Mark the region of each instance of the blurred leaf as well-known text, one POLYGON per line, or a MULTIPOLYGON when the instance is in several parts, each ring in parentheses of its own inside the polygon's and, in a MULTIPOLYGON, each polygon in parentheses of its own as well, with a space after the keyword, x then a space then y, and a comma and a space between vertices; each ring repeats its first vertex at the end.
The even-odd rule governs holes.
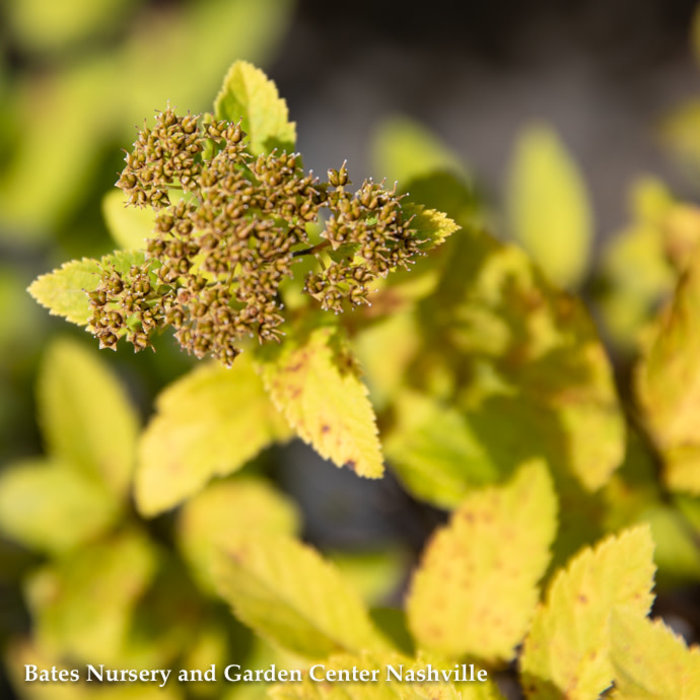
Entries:
POLYGON ((687 523, 696 533, 700 534, 700 498, 687 495, 688 494, 676 494, 673 500, 674 508, 683 515, 687 523))
POLYGON ((677 637, 660 619, 652 621, 636 613, 623 609, 614 609, 611 620, 611 658, 615 671, 615 690, 611 696, 617 700, 637 700, 661 698, 673 698, 677 700, 693 700, 697 695, 697 690, 700 686, 700 649, 695 646, 688 649, 681 638, 677 637))
POLYGON ((700 442, 697 428, 700 415, 700 331, 696 320, 700 307, 700 248, 697 248, 685 273, 681 276, 672 301, 658 320, 636 374, 637 395, 645 413, 648 426, 664 458, 665 466, 664 477, 667 484, 672 490, 686 490, 700 495, 700 442))
POLYGON ((661 136, 664 143, 689 170, 692 176, 697 177, 700 172, 700 98, 691 98, 677 106, 663 121, 661 125, 661 136))
POLYGON ((71 44, 83 41, 89 41, 110 29, 114 24, 120 22, 136 3, 135 0, 67 0, 59 4, 48 0, 22 0, 22 2, 8 3, 8 19, 12 29, 21 43, 31 50, 39 52, 54 52, 66 49, 71 44))
POLYGON ((180 547, 196 578, 207 591, 216 591, 211 564, 232 538, 256 532, 294 534, 298 531, 300 517, 293 503, 262 479, 242 477, 211 484, 187 502, 180 513, 178 525, 178 539, 180 547))
POLYGON ((629 194, 632 223, 606 243, 602 253, 601 274, 604 286, 598 302, 607 331, 616 344, 631 350, 637 349, 641 334, 660 300, 671 291, 675 278, 674 270, 667 260, 664 223, 674 205, 670 193, 660 181, 650 177, 644 177, 634 182, 629 194))
POLYGON ((338 655, 326 660, 322 668, 315 668, 315 680, 306 674, 302 683, 279 684, 271 689, 269 696, 275 700, 487 700, 503 700, 497 686, 489 681, 468 683, 428 680, 426 672, 429 663, 434 669, 454 671, 453 667, 438 666, 435 660, 413 659, 394 653, 363 653, 356 655, 338 655), (398 674, 404 673, 404 677, 421 672, 426 674, 426 680, 410 680, 398 681, 392 676, 388 679, 388 667, 398 674), (353 679, 353 669, 357 675, 355 680, 340 680, 342 671, 346 671, 348 679, 353 679), (319 681, 326 673, 335 675, 336 680, 319 681), (360 681, 362 671, 368 672, 360 681), (373 671, 376 682, 371 681, 373 671))
POLYGON ((294 0, 199 0, 164 12, 161 7, 142 18, 129 41, 118 55, 114 66, 118 88, 112 94, 112 100, 119 110, 117 122, 120 128, 138 123, 156 107, 163 108, 169 102, 173 107, 198 112, 207 109, 221 84, 221 78, 235 59, 243 59, 256 63, 266 62, 289 23, 295 4, 294 0))
POLYGON ((414 574, 407 603, 407 612, 410 628, 419 645, 456 660, 465 656, 476 657, 492 663, 498 661, 507 662, 513 657, 515 646, 523 639, 539 598, 538 582, 545 572, 550 558, 550 549, 556 530, 556 503, 552 481, 544 464, 536 463, 522 467, 508 484, 475 492, 466 498, 453 514, 449 525, 434 535, 423 554, 421 565, 414 574))
POLYGON ((360 594, 365 603, 370 606, 379 604, 395 591, 399 586, 405 573, 406 563, 406 553, 395 547, 387 546, 380 550, 358 551, 339 551, 325 552, 325 556, 339 571, 344 580, 351 584, 360 594))
POLYGON ((117 252, 103 257, 99 261, 85 258, 64 263, 60 268, 39 277, 28 288, 29 293, 43 306, 49 309, 51 315, 58 315, 77 325, 87 325, 92 315, 89 303, 88 293, 95 290, 99 284, 102 268, 113 265, 119 272, 127 272, 132 265, 143 263, 144 255, 142 251, 117 252))
POLYGON ((27 592, 29 605, 38 640, 46 650, 87 663, 117 664, 126 644, 133 609, 154 575, 156 565, 155 552, 146 538, 136 533, 124 533, 107 540, 84 547, 37 572, 30 581, 27 592))
POLYGON ((135 486, 135 498, 140 512, 148 517, 167 510, 198 491, 214 476, 222 476, 236 471, 272 442, 287 439, 289 430, 270 402, 261 381, 247 356, 241 355, 230 370, 219 364, 201 365, 166 388, 157 398, 157 411, 140 438, 135 486))
POLYGON ((418 303, 419 326, 423 333, 423 344, 408 372, 412 384, 462 409, 468 425, 504 475, 516 464, 536 455, 545 458, 556 476, 574 475, 585 489, 592 492, 604 484, 623 458, 625 428, 608 359, 583 303, 551 286, 517 247, 502 245, 481 231, 466 229, 451 240, 448 264, 434 293, 418 303), (443 375, 438 384, 434 381, 438 372, 443 375))
POLYGON ((391 181, 398 181, 403 190, 411 180, 439 171, 452 171, 459 175, 464 175, 464 170, 459 160, 455 157, 448 147, 420 123, 406 117, 391 117, 380 123, 372 139, 373 169, 378 175, 391 181))
POLYGON ((246 61, 236 61, 231 67, 224 80, 224 84, 215 101, 215 113, 217 118, 235 122, 242 121, 242 127, 249 139, 251 151, 255 153, 271 152, 275 147, 289 152, 293 151, 296 140, 296 125, 288 120, 288 109, 286 103, 279 95, 276 85, 259 69, 246 61))
POLYGON ((110 80, 111 68, 107 62, 97 59, 72 65, 62 72, 46 74, 42 79, 21 87, 17 97, 18 118, 22 124, 21 137, 13 145, 8 162, 0 179, 0 207, 3 237, 12 234, 12 242, 25 246, 52 235, 54 226, 62 222, 91 189, 100 154, 99 147, 111 121, 105 96, 110 80))
POLYGON ((123 249, 140 249, 145 248, 146 239, 152 235, 155 218, 155 211, 149 207, 142 208, 132 207, 127 207, 124 200, 124 194, 119 190, 112 190, 102 198, 102 212, 111 235, 117 245, 123 249))
POLYGON ((175 683, 169 683, 163 688, 159 688, 157 684, 130 684, 125 686, 120 683, 101 684, 91 681, 57 683, 53 682, 44 683, 40 682, 26 683, 25 678, 25 664, 32 664, 49 671, 53 665, 59 671, 65 668, 69 670, 74 667, 66 665, 60 654, 51 654, 34 641, 17 639, 7 648, 6 659, 10 679, 15 690, 23 700, 184 700, 183 689, 175 683))
POLYGON ((383 473, 383 463, 373 409, 367 397, 367 389, 359 378, 354 359, 339 332, 329 328, 318 328, 304 339, 288 337, 283 344, 266 355, 262 363, 262 375, 273 402, 285 416, 300 438, 311 445, 325 459, 329 459, 338 466, 347 466, 360 476, 379 479, 383 473))
MULTIPOLYGON (((43 71, 41 80, 26 79, 20 86, 16 100, 16 120, 22 128, 0 182, 1 232, 13 233, 13 242, 26 245, 53 234, 57 224, 63 223, 82 204, 94 211, 94 203, 85 204, 101 175, 96 170, 103 150, 116 142, 133 138, 133 127, 169 101, 175 107, 196 112, 206 109, 220 84, 221 76, 236 57, 262 62, 278 42, 289 20, 294 3, 290 0, 203 0, 172 5, 147 6, 131 25, 131 33, 119 42, 87 54, 89 60, 71 61, 50 71, 43 71)), ((104 189, 111 184, 105 177, 104 189)))
POLYGON ((307 546, 287 536, 256 532, 251 537, 240 536, 230 541, 225 552, 220 553, 215 573, 220 595, 232 606, 235 615, 258 634, 298 654, 313 658, 323 658, 336 651, 384 650, 388 645, 375 629, 359 596, 343 579, 335 568, 307 546))
POLYGON ((655 563, 658 569, 657 582, 658 587, 677 585, 700 580, 700 549, 692 531, 675 509, 663 505, 659 505, 646 511, 643 515, 643 520, 650 525, 653 539, 656 544, 654 555, 655 563))
POLYGON ((587 270, 593 233, 592 216, 585 185, 579 170, 556 133, 547 127, 538 126, 526 129, 519 136, 510 167, 507 195, 507 202, 511 229, 515 238, 526 248, 552 281, 565 287, 573 288, 580 283, 587 270))
POLYGON ((56 554, 74 548, 103 532, 113 523, 118 513, 118 502, 105 490, 104 485, 65 465, 37 460, 21 462, 0 472, 0 528, 4 534, 28 547, 56 554))
POLYGON ((24 353, 38 341, 41 336, 41 323, 43 314, 29 297, 25 290, 28 271, 16 265, 4 264, 0 266, 0 362, 9 370, 9 363, 17 353, 24 353))
POLYGON ((661 498, 661 490, 658 483, 656 457, 647 440, 641 437, 637 430, 629 427, 626 454, 623 462, 604 487, 601 494, 604 500, 606 512, 604 519, 605 532, 615 532, 639 520, 647 509, 660 504, 661 498))
POLYGON ((411 492, 421 499, 444 508, 454 508, 473 487, 496 481, 502 473, 460 412, 427 396, 405 390, 395 395, 396 422, 384 445, 385 452, 398 476, 411 492))
POLYGON ((653 544, 648 526, 637 526, 621 533, 618 537, 609 536, 592 548, 586 547, 573 558, 566 568, 558 571, 549 587, 545 603, 537 610, 520 659, 520 672, 527 697, 542 699, 566 697, 572 700, 595 698, 610 685, 613 679, 613 669, 610 657, 610 616, 617 607, 641 616, 646 615, 653 599, 652 592, 654 569, 652 560, 653 544))
POLYGON ((677 203, 670 208, 663 222, 666 253, 677 271, 683 271, 692 259, 693 252, 700 242, 700 207, 691 204, 677 203))
POLYGON ((48 454, 76 467, 86 474, 101 479, 114 494, 124 495, 129 486, 133 468, 138 422, 135 412, 118 381, 99 356, 96 350, 91 351, 72 340, 60 339, 52 342, 45 354, 38 378, 38 408, 40 421, 48 454))
POLYGON ((407 312, 390 314, 364 329, 354 339, 353 346, 356 350, 360 363, 364 370, 373 405, 382 410, 404 383, 406 368, 419 348, 420 339, 414 316, 407 312), (388 347, 393 348, 390 354, 384 350, 388 347))

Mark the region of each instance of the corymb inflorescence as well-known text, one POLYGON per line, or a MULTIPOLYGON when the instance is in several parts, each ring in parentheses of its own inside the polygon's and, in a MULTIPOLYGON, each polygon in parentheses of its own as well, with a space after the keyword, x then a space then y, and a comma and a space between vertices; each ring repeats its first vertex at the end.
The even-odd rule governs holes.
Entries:
POLYGON ((401 203, 401 196, 368 179, 354 192, 347 191, 348 177, 346 166, 329 171, 327 183, 304 171, 299 154, 275 151, 257 156, 251 153, 240 125, 208 116, 179 115, 170 109, 158 113, 154 127, 141 129, 117 185, 126 193, 128 204, 157 210, 154 232, 148 240, 145 261, 124 273, 109 265, 104 266, 99 286, 89 295, 92 312, 90 327, 103 347, 113 348, 122 336, 139 350, 149 347, 153 330, 171 325, 181 346, 200 358, 209 355, 230 364, 239 352, 239 340, 253 336, 261 342, 279 339, 284 320, 280 286, 303 256, 314 256, 317 266, 306 276, 304 290, 326 310, 341 312, 344 308, 368 303, 371 282, 398 267, 408 267, 423 243, 401 203), (312 239, 307 224, 319 222, 321 209, 327 212, 324 228, 312 239))

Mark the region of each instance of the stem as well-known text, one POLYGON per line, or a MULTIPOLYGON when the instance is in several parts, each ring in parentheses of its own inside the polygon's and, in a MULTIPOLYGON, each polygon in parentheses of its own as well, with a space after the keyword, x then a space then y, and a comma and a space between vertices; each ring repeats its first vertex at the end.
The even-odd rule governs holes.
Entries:
POLYGON ((293 257, 298 257, 304 255, 314 254, 320 251, 325 249, 330 246, 330 241, 326 240, 312 247, 300 250, 293 252, 293 257))

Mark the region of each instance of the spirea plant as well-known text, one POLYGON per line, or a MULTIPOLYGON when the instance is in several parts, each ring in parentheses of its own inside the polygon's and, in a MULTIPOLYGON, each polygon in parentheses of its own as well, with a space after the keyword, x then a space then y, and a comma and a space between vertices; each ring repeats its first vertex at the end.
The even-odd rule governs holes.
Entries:
MULTIPOLYGON (((44 668, 103 663, 113 668, 172 668, 174 680, 152 693, 159 698, 503 698, 499 682, 533 698, 593 699, 609 690, 615 698, 694 698, 700 685, 700 656, 662 622, 648 617, 657 589, 700 579, 697 358, 700 215, 655 190, 639 189, 645 240, 652 239, 667 276, 626 315, 620 311, 643 275, 622 276, 634 233, 625 232, 605 254, 599 308, 607 329, 628 350, 641 332, 632 387, 620 400, 608 354, 583 302, 572 292, 584 277, 591 226, 581 177, 555 134, 543 127, 524 132, 515 154, 507 195, 511 231, 537 260, 484 230, 490 218, 450 153, 410 122, 388 124, 379 139, 380 171, 399 183, 366 180, 353 190, 346 163, 322 180, 304 170, 285 103, 262 71, 240 61, 230 69, 211 115, 180 115, 168 106, 140 131, 114 192, 105 197, 105 216, 120 249, 101 259, 74 260, 33 282, 29 292, 50 311, 86 328, 102 347, 157 348, 160 331, 171 326, 181 348, 203 361, 162 390, 145 428, 98 349, 70 340, 57 340, 47 350, 36 394, 47 457, 17 464, 0 477, 0 527, 6 535, 46 556, 25 587, 33 635, 12 645, 8 657, 18 692, 29 698, 50 697, 56 686, 25 683, 26 664, 44 668), (268 448, 296 437, 358 477, 381 478, 386 464, 414 500, 444 510, 444 523, 431 532, 416 560, 389 549, 377 555, 320 552, 301 540, 302 513, 260 469, 268 448), (228 666, 300 669, 301 681, 229 682, 222 670, 228 666), (538 233, 576 237, 570 247, 544 244, 538 233), (205 682, 190 670, 218 668, 216 682, 205 682), (379 674, 375 684, 353 676, 353 668, 379 674), (657 320, 654 307, 665 293, 670 300, 657 320), (152 527, 148 519, 168 511, 173 515, 152 527), (486 674, 476 680, 463 670, 470 665, 486 674)), ((69 698, 150 697, 150 686, 97 686, 83 682, 61 688, 69 698)))

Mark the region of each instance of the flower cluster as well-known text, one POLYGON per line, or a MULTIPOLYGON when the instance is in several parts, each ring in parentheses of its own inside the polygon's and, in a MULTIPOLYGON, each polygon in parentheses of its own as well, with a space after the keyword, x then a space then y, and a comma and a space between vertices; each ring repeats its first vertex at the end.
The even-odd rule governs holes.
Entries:
POLYGON ((130 204, 157 209, 155 228, 147 243, 145 262, 123 273, 113 267, 104 269, 99 287, 89 296, 93 315, 89 325, 104 347, 114 348, 119 338, 124 336, 138 351, 150 346, 150 335, 156 328, 171 325, 181 346, 198 357, 213 356, 230 365, 239 351, 239 340, 249 336, 262 342, 280 339, 283 320, 280 286, 303 255, 316 257, 317 269, 306 276, 304 289, 327 310, 341 312, 347 302, 351 306, 368 303, 369 283, 399 266, 407 267, 421 250, 421 241, 401 206, 401 197, 368 179, 355 194, 345 189, 349 182, 346 166, 328 172, 328 183, 303 170, 300 155, 277 151, 256 156, 250 153, 241 126, 207 116, 179 116, 169 109, 158 114, 154 128, 143 128, 126 160, 126 166, 117 184, 124 191, 130 204), (311 240, 307 224, 319 221, 322 208, 329 213, 319 242, 311 240))

